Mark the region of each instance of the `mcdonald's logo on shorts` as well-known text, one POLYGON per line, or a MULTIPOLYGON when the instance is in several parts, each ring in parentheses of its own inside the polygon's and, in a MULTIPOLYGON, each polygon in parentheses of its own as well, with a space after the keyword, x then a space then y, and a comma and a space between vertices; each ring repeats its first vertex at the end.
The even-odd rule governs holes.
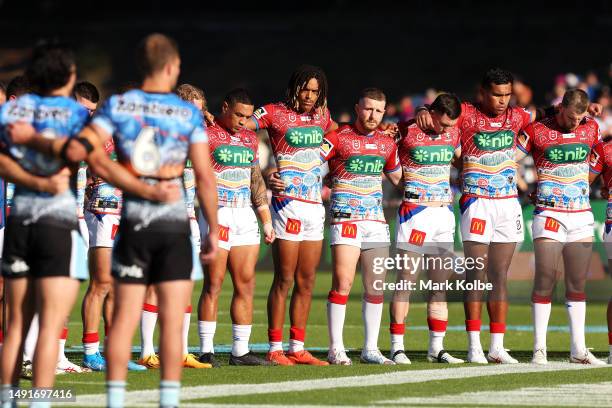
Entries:
POLYGON ((299 234, 301 230, 301 222, 300 220, 288 218, 286 226, 286 232, 292 234, 299 234))
POLYGON ((356 238, 357 232, 357 228, 356 224, 352 223, 344 223, 342 224, 341 235, 342 237, 351 238, 356 238))
POLYGON ((219 225, 219 229, 218 238, 220 241, 228 242, 229 238, 229 227, 219 225))
POLYGON ((413 245, 422 246, 424 242, 426 236, 425 232, 414 229, 413 229, 410 235, 408 242, 413 245))
POLYGON ((557 233, 559 229, 560 224, 559 223, 556 219, 550 217, 546 217, 546 220, 544 225, 544 229, 552 232, 557 233))
POLYGON ((484 235, 485 228, 486 224, 486 220, 476 218, 472 218, 470 228, 470 233, 482 235, 484 235))

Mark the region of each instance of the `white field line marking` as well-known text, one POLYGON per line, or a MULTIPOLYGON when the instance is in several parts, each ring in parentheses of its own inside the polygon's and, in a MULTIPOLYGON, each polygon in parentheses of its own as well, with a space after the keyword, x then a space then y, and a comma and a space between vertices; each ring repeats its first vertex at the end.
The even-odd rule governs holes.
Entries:
POLYGON ((380 402, 376 404, 389 404, 395 406, 402 405, 407 406, 431 404, 471 406, 472 405, 481 405, 490 406, 493 402, 497 405, 528 406, 536 405, 541 406, 570 406, 593 407, 612 407, 612 382, 603 382, 601 383, 575 384, 566 384, 547 387, 531 387, 508 390, 472 392, 450 395, 444 395, 433 397, 408 397, 380 402))
MULTIPOLYGON (((399 371, 382 374, 375 374, 360 376, 336 377, 308 380, 288 381, 254 384, 223 384, 183 387, 181 391, 181 400, 185 402, 191 400, 206 398, 245 395, 283 393, 340 388, 362 387, 399 384, 416 383, 438 380, 457 379, 518 373, 545 372, 564 370, 578 370, 596 368, 586 365, 552 362, 545 366, 540 366, 528 364, 472 366, 468 367, 418 370, 399 371)), ((125 404, 129 406, 158 401, 158 393, 155 389, 126 392, 125 404)), ((76 406, 99 406, 104 404, 104 398, 99 394, 77 396, 76 406)))

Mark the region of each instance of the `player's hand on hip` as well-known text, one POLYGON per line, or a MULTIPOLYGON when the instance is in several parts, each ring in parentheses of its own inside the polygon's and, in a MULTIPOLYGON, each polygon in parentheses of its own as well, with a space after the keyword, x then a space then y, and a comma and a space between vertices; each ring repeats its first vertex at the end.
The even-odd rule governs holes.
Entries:
POLYGON ((271 223, 267 223, 263 225, 264 235, 264 241, 266 244, 270 244, 274 242, 275 238, 275 233, 273 227, 271 223))
POLYGON ((272 172, 268 177, 268 185, 272 192, 276 194, 280 194, 284 193, 286 187, 284 182, 281 178, 279 173, 277 172, 272 172))
POLYGON ((70 176, 71 174, 69 169, 65 167, 57 173, 45 179, 46 183, 42 187, 42 191, 50 193, 54 195, 62 194, 70 188, 70 176))
POLYGON ((13 143, 18 144, 27 144, 33 139, 36 134, 35 128, 29 123, 22 121, 18 121, 7 125, 6 129, 8 135, 13 143))
POLYGON ((415 119, 418 127, 422 130, 433 130, 433 121, 429 112, 430 111, 425 110, 421 110, 417 112, 415 119))
POLYGON ((218 239, 217 232, 210 233, 206 237, 202 242, 200 254, 200 259, 203 264, 208 264, 212 262, 215 258, 217 254, 218 250, 218 239))
POLYGON ((181 191, 178 185, 170 181, 162 181, 153 186, 153 195, 152 200, 156 201, 168 203, 172 203, 181 200, 181 191))

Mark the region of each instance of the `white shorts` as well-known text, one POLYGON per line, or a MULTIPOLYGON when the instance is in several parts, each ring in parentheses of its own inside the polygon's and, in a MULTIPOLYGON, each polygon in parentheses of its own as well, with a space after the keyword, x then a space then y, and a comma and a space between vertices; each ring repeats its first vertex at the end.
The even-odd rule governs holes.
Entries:
POLYGON ((491 242, 522 242, 524 239, 524 232, 522 210, 521 206, 517 198, 493 199, 463 196, 460 203, 461 213, 460 228, 463 241, 473 241, 487 244, 491 242))
POLYGON ((325 210, 322 204, 311 203, 285 198, 272 197, 272 211, 271 211, 273 227, 275 232, 276 238, 294 241, 318 241, 323 240, 324 235, 325 210))
POLYGON ((448 252, 453 250, 455 229, 455 218, 451 206, 438 206, 434 207, 412 204, 403 204, 398 211, 396 226, 397 226, 396 237, 396 248, 418 253, 429 254, 438 254, 448 252))
POLYGON ((89 248, 100 247, 104 247, 113 248, 115 236, 118 230, 120 219, 120 215, 108 214, 95 214, 89 211, 85 211, 85 221, 87 225, 89 240, 89 248))
POLYGON ((585 238, 592 237, 594 232, 594 218, 591 211, 573 212, 571 213, 547 210, 534 214, 532 229, 532 233, 533 239, 542 238, 549 238, 564 243, 577 241, 585 238))
POLYGON ((362 221, 344 222, 331 225, 330 245, 350 245, 366 249, 381 247, 386 247, 390 245, 390 238, 389 227, 387 223, 367 220, 362 221))
POLYGON ((87 226, 86 222, 84 218, 78 217, 79 230, 85 242, 85 245, 87 249, 89 246, 89 235, 87 226))
POLYGON ((195 219, 190 219, 190 228, 193 244, 198 253, 200 252, 201 242, 201 237, 199 225, 197 220, 195 219))
MULTIPOLYGON (((235 246, 256 245, 260 245, 260 234, 259 227, 255 213, 252 207, 243 207, 239 208, 225 207, 219 207, 218 212, 219 235, 218 239, 219 247, 228 251, 235 246)), ((198 221, 202 238, 208 233, 208 225, 200 210, 198 221)))

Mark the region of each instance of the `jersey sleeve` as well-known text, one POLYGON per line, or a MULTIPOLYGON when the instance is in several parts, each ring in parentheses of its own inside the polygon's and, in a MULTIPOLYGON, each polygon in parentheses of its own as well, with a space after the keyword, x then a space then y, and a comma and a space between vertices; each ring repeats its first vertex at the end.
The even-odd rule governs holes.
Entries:
POLYGON ((113 96, 103 104, 101 108, 97 110, 91 122, 93 124, 99 127, 111 136, 114 135, 116 128, 113 122, 112 111, 112 105, 117 97, 113 96))
POLYGON ((517 146, 523 153, 528 154, 532 150, 533 144, 533 125, 529 125, 520 131, 517 142, 517 146))
POLYGON ((77 105, 74 112, 73 120, 71 124, 69 137, 77 136, 84 127, 88 124, 90 119, 88 111, 84 107, 77 105))
POLYGON ((603 171, 604 163, 604 142, 600 140, 593 148, 590 155, 589 162, 590 170, 592 173, 599 174, 603 171))
POLYGON ((325 122, 325 128, 323 129, 326 134, 330 129, 332 125, 332 121, 330 112, 328 108, 326 106, 324 114, 325 122))
POLYGON ((390 173, 393 172, 399 168, 400 164, 397 145, 393 144, 392 146, 392 150, 387 158, 384 169, 382 170, 386 173, 390 173))
POLYGON ((252 163, 254 165, 258 165, 259 163, 259 140, 256 135, 252 136, 254 137, 253 149, 254 157, 252 163))
POLYGON ((208 143, 208 136, 204 119, 202 112, 196 109, 192 119, 193 129, 190 135, 189 140, 189 144, 204 143, 208 143))
POLYGON ((333 158, 336 154, 338 139, 338 134, 334 131, 333 131, 326 134, 321 145, 320 149, 320 153, 322 162, 326 162, 333 158))
POLYGON ((251 117, 251 120, 253 120, 256 126, 256 130, 268 128, 271 123, 271 117, 274 109, 274 105, 268 104, 259 108, 255 111, 251 117))
POLYGON ((524 128, 529 124, 535 121, 535 114, 532 114, 531 112, 524 108, 520 107, 516 107, 515 109, 517 112, 519 116, 520 114, 522 125, 521 123, 521 128, 524 128))

